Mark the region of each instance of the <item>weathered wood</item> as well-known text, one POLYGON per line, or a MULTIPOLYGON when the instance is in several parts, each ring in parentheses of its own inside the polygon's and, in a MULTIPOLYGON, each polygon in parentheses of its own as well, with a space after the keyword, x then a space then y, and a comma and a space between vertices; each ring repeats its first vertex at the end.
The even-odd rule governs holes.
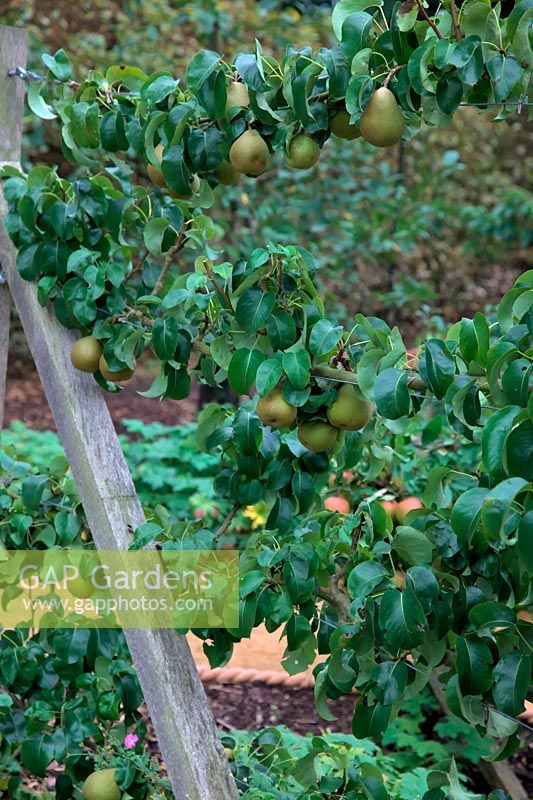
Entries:
MULTIPOLYGON (((0 283, 0 431, 2 430, 3 424, 5 400, 6 380, 7 366, 9 347, 10 317, 11 311, 11 299, 9 290, 6 284, 0 283)), ((0 282, 2 278, 2 273, 0 273, 0 282)))
MULTIPOLYGON (((102 393, 92 377, 75 370, 70 363, 69 352, 75 336, 60 325, 50 312, 38 304, 35 286, 22 280, 16 268, 16 252, 7 234, 2 219, 6 210, 0 193, 0 256, 14 302, 21 319, 47 398, 66 452, 97 547, 104 550, 126 550, 131 540, 131 530, 144 522, 144 516, 102 393)), ((167 630, 126 630, 125 635, 156 732, 176 800, 230 800, 237 797, 237 791, 216 732, 215 724, 197 671, 185 638, 167 630)), ((11 80, 5 77, 8 68, 25 64, 20 37, 8 29, 0 27, 0 52, 2 56, 0 83, 11 80)), ((0 135, 0 162, 17 151, 14 137, 11 132, 6 139, 9 148, 3 147, 4 137, 0 135)), ((0 106, 0 120, 13 122, 12 115, 0 106)), ((7 97, 5 86, 0 96, 7 97)))

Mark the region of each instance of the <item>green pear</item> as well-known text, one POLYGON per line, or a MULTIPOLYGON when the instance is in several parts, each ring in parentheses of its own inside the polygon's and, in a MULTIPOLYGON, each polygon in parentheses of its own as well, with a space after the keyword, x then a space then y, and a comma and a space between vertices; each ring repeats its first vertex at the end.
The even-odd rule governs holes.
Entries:
POLYGON ((115 778, 116 769, 107 769, 97 771, 88 776, 82 787, 82 793, 84 800, 121 800, 122 793, 117 784, 115 778))
POLYGON ((286 161, 289 166, 294 169, 308 169, 314 166, 318 161, 320 154, 320 149, 318 144, 312 137, 305 133, 300 133, 292 139, 288 147, 286 157, 286 161))
POLYGON ((231 108, 240 107, 248 108, 250 104, 250 99, 247 87, 242 83, 234 81, 227 87, 227 97, 225 109, 225 114, 227 114, 231 108))
MULTIPOLYGON (((163 173, 161 169, 156 167, 151 164, 148 164, 147 169, 148 175, 152 183, 159 188, 163 188, 166 184, 165 179, 163 173)), ((162 161, 164 148, 162 144, 158 144, 155 148, 155 152, 160 163, 162 161)))
POLYGON ((215 174, 221 184, 228 186, 237 185, 241 177, 241 173, 235 169, 235 168, 229 161, 224 161, 215 169, 215 174))
POLYGON ((255 176, 259 176, 266 170, 269 160, 269 152, 267 143, 256 130, 248 129, 232 143, 229 155, 232 166, 240 173, 255 176))
POLYGON ((350 122, 350 114, 344 109, 336 113, 330 120, 330 128, 332 133, 339 138, 343 139, 352 140, 360 137, 361 135, 358 127, 350 122))
POLYGON ((305 421, 300 424, 298 430, 298 437, 300 442, 309 450, 316 452, 323 452, 332 449, 336 442, 338 433, 336 429, 324 421, 317 420, 315 421, 305 421))
POLYGON ((296 407, 287 402, 283 396, 281 388, 277 387, 265 396, 260 398, 257 405, 257 413, 259 417, 264 424, 276 429, 290 426, 295 422, 297 414, 296 407))
POLYGON ((373 95, 363 113, 361 117, 359 126, 362 136, 370 143, 378 147, 387 147, 398 143, 402 138, 405 128, 405 120, 402 112, 393 93, 387 87, 380 87, 373 95))
POLYGON ((76 341, 72 346, 70 355, 73 366, 77 369, 84 372, 93 373, 99 369, 99 362, 103 349, 101 343, 93 336, 85 336, 76 341))
POLYGON ((99 361, 99 370, 104 379, 111 382, 124 382, 130 379, 135 371, 127 367, 117 372, 110 371, 109 366, 103 354, 99 361))
POLYGON ((327 410, 327 417, 330 424, 336 428, 351 431, 359 430, 364 427, 372 416, 373 407, 372 404, 363 399, 356 389, 352 384, 343 384, 339 390, 337 398, 327 410))

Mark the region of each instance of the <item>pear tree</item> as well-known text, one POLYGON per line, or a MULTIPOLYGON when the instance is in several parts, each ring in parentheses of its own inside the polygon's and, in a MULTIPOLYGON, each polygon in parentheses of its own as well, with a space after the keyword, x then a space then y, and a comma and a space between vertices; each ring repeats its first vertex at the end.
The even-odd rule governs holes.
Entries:
MULTIPOLYGON (((387 4, 341 0, 333 10, 334 47, 290 49, 280 61, 264 54, 260 44, 228 65, 217 52, 203 50, 192 58, 183 77, 168 72, 149 74, 123 64, 73 79, 65 52, 45 56, 46 77, 29 85, 28 102, 33 112, 59 125, 64 156, 78 168, 69 181, 47 167, 3 170, 8 231, 18 250, 19 275, 35 284, 40 304, 49 305, 62 325, 81 333, 70 358, 79 369, 90 371, 105 391, 118 391, 148 350, 160 369, 145 397, 180 400, 189 396, 193 379, 216 387, 226 381, 243 400, 237 408, 207 406, 199 419, 198 446, 221 457, 214 489, 233 509, 218 531, 173 525, 162 510, 132 535, 132 546, 215 548, 239 507, 263 503, 269 511, 264 526, 249 536, 242 553, 241 611, 239 628, 193 631, 203 642, 213 668, 229 662, 234 645, 262 623, 286 636, 285 668, 293 674, 309 667, 319 651, 326 658, 314 669, 317 709, 331 720, 328 700, 357 691, 352 727, 355 736, 379 738, 405 702, 439 674, 451 711, 494 742, 494 758, 505 758, 518 748, 519 718, 532 680, 532 625, 524 617, 532 605, 533 274, 525 271, 489 318, 480 312, 453 325, 443 337, 427 337, 414 364, 397 329, 361 312, 346 328, 330 319, 314 280, 318 265, 301 244, 256 243, 248 258, 230 262, 216 247, 216 203, 225 186, 276 167, 278 152, 296 169, 312 169, 331 134, 385 148, 414 137, 422 124, 446 126, 462 104, 497 108, 497 119, 509 117, 526 100, 532 65, 529 29, 533 8, 523 0, 505 18, 491 2, 446 0, 432 16, 420 2, 387 4), (346 514, 325 510, 322 495, 332 470, 355 470, 369 485, 387 464, 386 435, 407 436, 412 420, 439 409, 458 445, 475 445, 478 463, 471 474, 439 466, 429 474, 422 499, 387 512, 375 494, 346 514)), ((456 772, 434 774, 424 800, 456 797, 456 772)), ((357 786, 368 797, 387 798, 387 787, 379 775, 357 786)), ((84 790, 89 799, 98 777, 113 798, 114 776, 96 774, 84 790)))

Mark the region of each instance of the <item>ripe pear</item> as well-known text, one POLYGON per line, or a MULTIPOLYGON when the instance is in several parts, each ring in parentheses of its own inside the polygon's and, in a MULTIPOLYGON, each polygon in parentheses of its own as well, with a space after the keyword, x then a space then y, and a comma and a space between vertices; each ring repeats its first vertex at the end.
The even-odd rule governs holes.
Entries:
POLYGON ((294 169, 308 169, 314 166, 318 161, 320 154, 320 149, 318 144, 312 137, 305 133, 300 133, 292 139, 287 150, 286 161, 289 166, 294 169))
POLYGON ((330 128, 332 133, 339 138, 348 140, 352 140, 360 137, 361 135, 358 127, 354 124, 350 122, 350 114, 343 108, 330 119, 330 128))
POLYGON ((264 424, 276 429, 290 426, 295 422, 297 414, 297 408, 287 402, 283 396, 281 388, 277 387, 265 396, 259 399, 256 410, 259 417, 264 424))
POLYGON ((373 95, 362 114, 359 125, 362 136, 370 143, 378 147, 386 147, 396 144, 401 140, 405 127, 405 119, 393 93, 387 87, 380 87, 373 95))
POLYGON ((117 784, 115 778, 116 769, 110 769, 97 771, 88 776, 82 787, 82 793, 84 800, 121 800, 122 793, 117 784))
POLYGON ((397 502, 394 514, 397 523, 403 524, 408 513, 415 509, 419 509, 424 507, 421 501, 417 498, 412 496, 398 502, 397 502))
POLYGON ((99 362, 103 349, 101 344, 93 335, 83 337, 76 341, 72 346, 70 356, 73 366, 77 369, 84 372, 93 373, 99 369, 99 362))
POLYGON ((101 355, 99 362, 99 371, 105 379, 111 382, 124 382, 130 379, 134 375, 134 370, 127 367, 117 372, 110 371, 104 355, 101 355))
POLYGON ((397 505, 396 501, 392 501, 382 500, 380 503, 384 510, 391 518, 393 521, 395 518, 395 514, 397 505))
POLYGON ((248 108, 250 104, 250 99, 247 87, 242 83, 234 81, 227 87, 227 99, 225 109, 225 114, 227 114, 231 108, 240 107, 248 108))
POLYGON ((241 177, 241 173, 236 170, 231 163, 227 161, 223 161, 215 170, 215 174, 221 184, 228 186, 237 185, 241 177))
MULTIPOLYGON (((166 184, 165 179, 163 173, 161 169, 156 167, 151 164, 148 164, 147 169, 148 175, 152 183, 159 188, 163 188, 166 184)), ((158 144, 155 148, 155 152, 160 163, 161 163, 163 156, 163 152, 164 148, 162 144, 158 144)))
POLYGON ((69 580, 67 585, 70 593, 73 596, 80 599, 86 599, 94 595, 95 587, 92 582, 80 575, 75 578, 69 580))
POLYGON ((249 175, 255 176, 259 176, 266 170, 269 160, 269 152, 267 143, 256 130, 251 129, 245 131, 242 135, 235 140, 231 146, 229 155, 231 164, 238 172, 249 175))
POLYGON ((339 390, 337 398, 327 410, 327 416, 329 423, 333 426, 344 430, 353 431, 362 429, 367 423, 371 417, 373 408, 372 404, 363 399, 355 387, 351 384, 343 384, 339 390))
POLYGON ((317 420, 318 421, 306 421, 301 423, 298 429, 298 437, 300 442, 309 450, 313 452, 322 452, 330 450, 335 445, 337 438, 337 430, 325 422, 317 420))
POLYGON ((349 501, 345 498, 341 496, 331 496, 325 499, 324 505, 325 509, 345 515, 350 513, 350 505, 349 501))

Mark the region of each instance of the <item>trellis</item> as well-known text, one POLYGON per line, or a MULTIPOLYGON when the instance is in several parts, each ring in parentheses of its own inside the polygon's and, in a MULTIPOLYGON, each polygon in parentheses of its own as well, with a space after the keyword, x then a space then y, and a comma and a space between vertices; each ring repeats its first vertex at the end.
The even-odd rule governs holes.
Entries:
MULTIPOLYGON (((131 539, 131 531, 146 521, 102 393, 90 375, 79 372, 71 366, 69 355, 74 335, 62 327, 49 311, 39 305, 35 287, 20 278, 16 266, 17 254, 3 223, 6 207, 0 190, 0 258, 2 282, 0 289, 0 423, 3 419, 11 298, 16 307, 52 413, 72 470, 96 546, 102 550, 127 550, 131 539)), ((185 638, 169 630, 145 630, 129 629, 124 632, 156 733, 176 800, 230 800, 237 797, 237 792, 198 673, 185 638)), ((19 164, 25 87, 21 81, 7 76, 10 71, 27 63, 27 37, 24 30, 0 26, 0 166, 19 164)))

